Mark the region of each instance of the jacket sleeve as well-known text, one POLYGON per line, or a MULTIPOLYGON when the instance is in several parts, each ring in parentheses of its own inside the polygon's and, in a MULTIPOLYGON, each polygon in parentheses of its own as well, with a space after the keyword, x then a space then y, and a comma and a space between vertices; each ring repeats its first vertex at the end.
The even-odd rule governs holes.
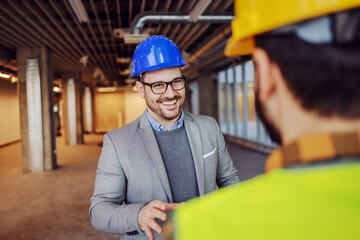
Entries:
POLYGON ((223 187, 233 184, 237 183, 240 181, 237 170, 236 169, 233 164, 233 162, 227 150, 227 147, 223 136, 215 119, 213 119, 215 125, 217 137, 218 145, 218 150, 217 152, 218 156, 217 173, 216 180, 217 184, 220 188, 223 187))
POLYGON ((107 133, 104 137, 103 147, 98 164, 94 189, 94 193, 91 199, 91 205, 89 211, 89 217, 94 228, 99 231, 117 234, 125 234, 131 232, 137 231, 140 235, 144 234, 138 226, 137 215, 143 203, 131 204, 124 204, 126 193, 126 184, 127 180, 110 136, 107 133))

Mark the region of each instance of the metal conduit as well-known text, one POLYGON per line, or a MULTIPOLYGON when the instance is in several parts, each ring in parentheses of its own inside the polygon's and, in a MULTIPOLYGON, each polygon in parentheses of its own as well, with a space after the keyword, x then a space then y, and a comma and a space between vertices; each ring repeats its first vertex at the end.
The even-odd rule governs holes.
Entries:
MULTIPOLYGON (((193 23, 188 20, 190 19, 189 15, 185 15, 169 14, 170 13, 164 14, 166 13, 162 14, 157 13, 156 15, 147 13, 143 14, 141 14, 135 17, 133 22, 132 25, 132 30, 133 34, 140 34, 143 27, 147 22, 156 23, 193 23)), ((223 23, 230 24, 231 22, 234 18, 234 16, 222 15, 206 15, 204 16, 199 16, 196 23, 219 23, 219 24, 223 23)))

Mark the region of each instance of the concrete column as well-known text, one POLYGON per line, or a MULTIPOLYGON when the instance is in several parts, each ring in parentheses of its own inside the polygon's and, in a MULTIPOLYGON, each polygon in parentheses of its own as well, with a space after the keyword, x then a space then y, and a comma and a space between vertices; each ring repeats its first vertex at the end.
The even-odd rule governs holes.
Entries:
POLYGON ((93 86, 91 89, 91 98, 92 114, 92 128, 94 133, 96 133, 96 116, 95 99, 95 89, 93 86))
POLYGON ((51 52, 45 47, 38 48, 17 48, 18 77, 19 81, 18 85, 20 104, 20 117, 23 167, 23 172, 34 171, 41 171, 54 169, 57 167, 56 156, 55 127, 55 118, 53 110, 54 105, 53 84, 53 68, 51 58, 51 52))
POLYGON ((216 115, 213 106, 217 104, 215 96, 216 82, 211 72, 207 71, 201 71, 199 74, 198 82, 199 82, 199 105, 200 114, 203 115, 207 115, 215 117, 216 115))
POLYGON ((86 133, 90 133, 93 132, 93 125, 92 106, 92 91, 90 86, 85 86, 83 90, 83 112, 84 126, 84 130, 86 133))
POLYGON ((65 144, 69 145, 82 144, 84 143, 83 136, 83 129, 82 98, 81 77, 81 73, 63 73, 63 92, 64 110, 63 114, 64 120, 64 128, 65 144))

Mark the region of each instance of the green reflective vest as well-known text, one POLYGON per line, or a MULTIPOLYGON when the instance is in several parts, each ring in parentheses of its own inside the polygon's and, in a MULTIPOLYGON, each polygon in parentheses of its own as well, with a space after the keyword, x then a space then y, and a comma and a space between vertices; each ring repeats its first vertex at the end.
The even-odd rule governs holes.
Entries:
POLYGON ((307 168, 291 169, 284 169, 276 170, 239 184, 220 190, 201 199, 194 199, 175 211, 174 216, 175 232, 175 240, 226 239, 264 239, 289 240, 300 239, 304 240, 315 239, 319 240, 326 239, 360 239, 360 166, 359 162, 355 162, 307 168))

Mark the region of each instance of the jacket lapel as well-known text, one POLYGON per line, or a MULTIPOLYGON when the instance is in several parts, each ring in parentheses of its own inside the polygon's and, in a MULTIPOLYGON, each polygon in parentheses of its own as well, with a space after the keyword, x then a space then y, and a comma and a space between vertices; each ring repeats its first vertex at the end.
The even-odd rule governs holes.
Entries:
POLYGON ((189 141, 192 154, 194 162, 197 179, 199 191, 200 196, 204 195, 205 191, 205 180, 203 160, 203 151, 201 138, 199 128, 192 117, 186 113, 184 112, 185 114, 184 119, 184 123, 187 135, 189 141))
POLYGON ((139 133, 142 140, 144 144, 156 170, 161 182, 170 202, 173 202, 173 200, 170 186, 166 171, 161 154, 157 141, 152 128, 149 122, 145 113, 145 112, 141 115, 140 120, 140 126, 139 133))

